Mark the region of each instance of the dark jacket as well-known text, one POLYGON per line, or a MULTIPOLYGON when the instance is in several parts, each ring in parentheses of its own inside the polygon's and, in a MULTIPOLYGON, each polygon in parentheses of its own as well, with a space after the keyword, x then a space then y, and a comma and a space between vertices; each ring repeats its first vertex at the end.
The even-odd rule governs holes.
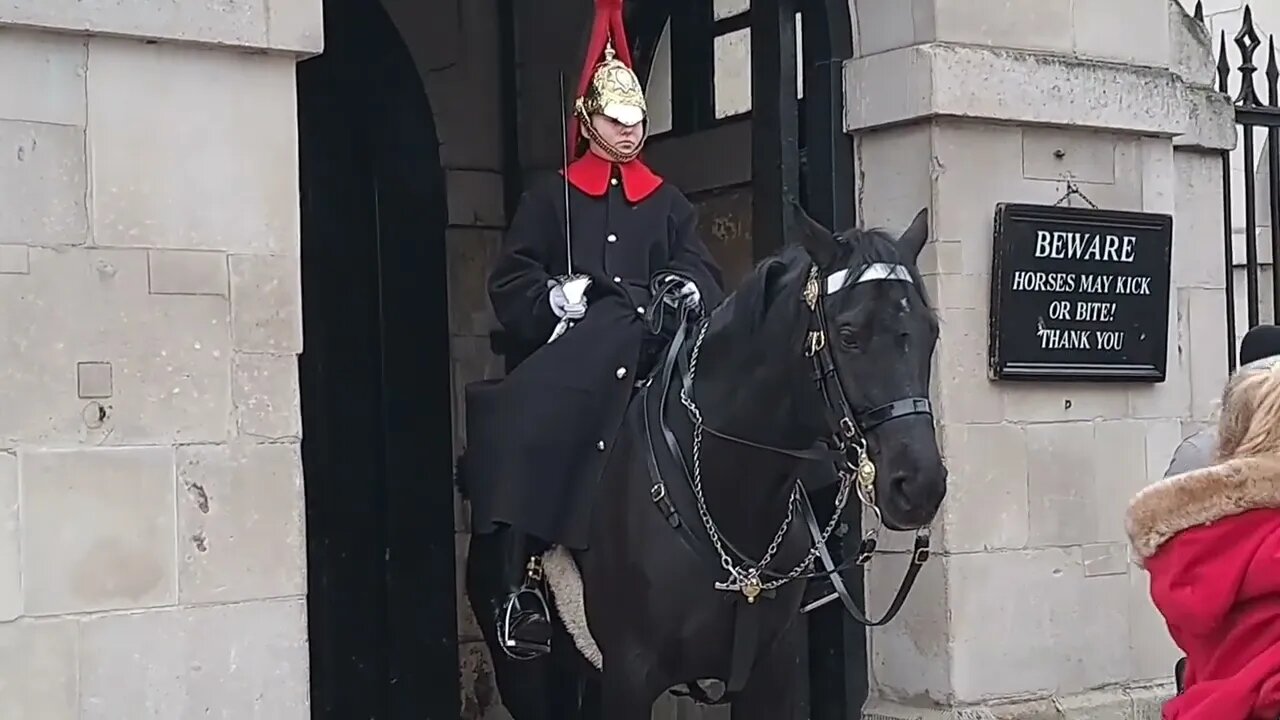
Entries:
POLYGON ((586 316, 553 343, 545 344, 558 321, 548 301, 548 280, 566 272, 564 179, 559 174, 532 187, 522 198, 489 281, 490 298, 500 324, 518 346, 518 364, 504 380, 467 388, 467 451, 460 469, 472 504, 474 532, 488 532, 496 522, 507 523, 547 541, 578 549, 588 544, 592 495, 638 378, 648 372, 662 341, 651 334, 644 314, 650 301, 650 280, 659 273, 673 271, 695 281, 709 310, 724 299, 720 269, 696 234, 696 210, 676 188, 647 175, 656 185, 635 203, 627 198, 628 183, 603 184, 597 197, 572 186, 570 193, 574 271, 592 276, 586 316))
MULTIPOLYGON (((1218 443, 1217 426, 1210 426, 1185 439, 1175 450, 1164 476, 1169 477, 1205 468, 1215 463, 1218 443)), ((1252 372, 1267 370, 1280 361, 1280 355, 1262 354, 1271 348, 1267 345, 1261 346, 1263 341, 1258 338, 1271 338, 1275 333, 1271 330, 1275 326, 1258 326, 1250 337, 1253 343, 1241 343, 1241 360, 1249 359, 1234 373, 1233 378, 1239 378, 1252 372), (1267 332, 1262 332, 1263 327, 1269 328, 1267 332), (1250 357, 1261 353, 1260 357, 1250 357)))
POLYGON ((1187 438, 1176 448, 1164 477, 1171 477, 1207 467, 1213 464, 1217 447, 1217 427, 1213 426, 1199 431, 1187 438))

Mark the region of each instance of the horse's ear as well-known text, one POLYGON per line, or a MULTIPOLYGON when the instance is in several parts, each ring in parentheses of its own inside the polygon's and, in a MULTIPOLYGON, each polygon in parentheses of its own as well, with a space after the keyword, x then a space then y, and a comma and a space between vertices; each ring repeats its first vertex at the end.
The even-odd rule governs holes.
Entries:
POLYGON ((928 224, 928 208, 922 208, 899 238, 897 242, 903 256, 910 257, 915 263, 928 238, 929 231, 928 224))
POLYGON ((740 286, 737 296, 739 302, 750 308, 752 327, 757 328, 764 322, 769 310, 780 294, 785 281, 788 266, 781 259, 770 258, 740 286))
POLYGON ((839 248, 837 240, 831 231, 809 215, 794 198, 789 198, 790 204, 795 217, 799 243, 803 246, 807 253, 820 268, 826 268, 836 260, 839 248))
POLYGON ((764 302, 763 311, 767 313, 768 308, 772 306, 779 296, 784 285, 787 272, 787 264, 779 260, 775 259, 770 261, 764 272, 764 286, 763 290, 764 302))

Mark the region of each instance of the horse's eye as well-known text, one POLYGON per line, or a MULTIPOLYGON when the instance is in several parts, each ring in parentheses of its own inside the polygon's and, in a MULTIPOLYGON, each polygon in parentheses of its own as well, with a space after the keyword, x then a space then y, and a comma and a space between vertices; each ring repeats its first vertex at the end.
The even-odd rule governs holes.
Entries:
POLYGON ((848 350, 857 350, 859 346, 858 340, 852 327, 847 325, 841 327, 838 332, 841 345, 848 350))

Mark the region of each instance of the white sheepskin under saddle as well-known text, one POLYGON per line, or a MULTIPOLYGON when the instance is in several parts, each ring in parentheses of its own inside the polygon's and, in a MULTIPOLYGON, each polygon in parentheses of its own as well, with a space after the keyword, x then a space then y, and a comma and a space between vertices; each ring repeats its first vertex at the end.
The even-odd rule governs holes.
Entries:
POLYGON ((581 653, 597 670, 602 670, 602 654, 595 640, 591 635, 586 616, 581 576, 575 560, 567 549, 557 545, 543 554, 543 570, 559 619, 581 653))
MULTIPOLYGON (((598 670, 603 670, 603 657, 598 645, 591 634, 587 621, 581 575, 575 559, 568 550, 559 545, 543 553, 543 570, 547 585, 552 597, 550 599, 562 625, 571 637, 580 653, 598 670)), ((723 684, 713 680, 703 679, 695 682, 707 694, 713 696, 718 692, 716 688, 723 689, 723 684)))

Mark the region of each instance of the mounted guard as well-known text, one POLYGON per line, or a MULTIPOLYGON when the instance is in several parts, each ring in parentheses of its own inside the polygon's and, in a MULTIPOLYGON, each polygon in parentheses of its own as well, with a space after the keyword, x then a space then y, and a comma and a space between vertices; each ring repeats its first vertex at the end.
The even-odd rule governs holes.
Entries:
POLYGON ((593 497, 631 396, 671 337, 647 310, 659 286, 679 289, 667 294, 705 313, 723 300, 722 273, 697 233, 695 207, 640 159, 647 132, 647 109, 642 85, 635 74, 623 25, 621 0, 596 0, 595 16, 582 74, 565 135, 564 166, 558 175, 532 185, 522 197, 487 285, 496 316, 516 350, 506 360, 515 366, 503 380, 474 383, 466 388, 468 447, 459 462, 459 479, 472 505, 473 534, 498 534, 502 539, 501 589, 491 601, 500 645, 514 659, 531 659, 549 652, 551 628, 546 605, 538 589, 541 553, 551 544, 582 551, 588 545, 593 497))

